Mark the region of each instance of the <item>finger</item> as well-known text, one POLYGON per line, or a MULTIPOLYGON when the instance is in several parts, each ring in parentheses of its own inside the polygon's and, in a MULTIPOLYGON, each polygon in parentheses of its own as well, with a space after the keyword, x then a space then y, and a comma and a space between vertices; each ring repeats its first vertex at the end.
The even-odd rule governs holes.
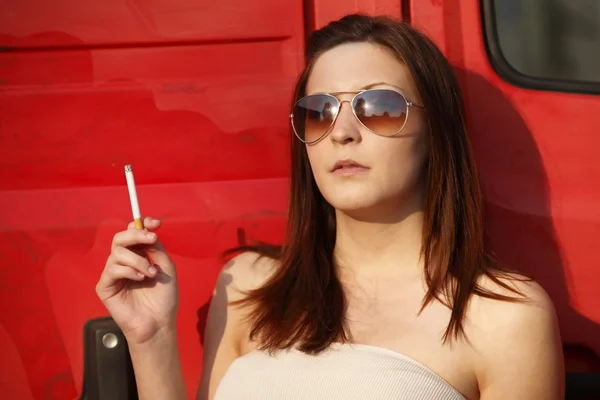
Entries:
POLYGON ((133 251, 127 248, 121 247, 116 247, 113 251, 111 261, 114 263, 124 265, 132 268, 148 277, 153 277, 157 274, 157 269, 145 258, 137 254, 133 251))
POLYGON ((105 273, 105 277, 112 282, 123 279, 127 279, 139 281, 145 279, 145 275, 128 266, 117 264, 111 264, 106 268, 105 273))
MULTIPOLYGON (((158 219, 150 217, 144 217, 143 222, 144 228, 151 230, 152 230, 156 229, 160 227, 162 221, 158 219)), ((133 221, 128 224, 127 230, 128 229, 136 229, 133 221)))
POLYGON ((114 249, 117 247, 127 247, 137 245, 151 245, 157 242, 157 237, 156 233, 150 232, 144 230, 130 229, 131 230, 121 231, 114 235, 112 244, 111 248, 114 249))
POLYGON ((124 279, 135 281, 141 281, 145 279, 145 275, 128 266, 121 265, 114 263, 108 265, 103 272, 96 286, 96 293, 102 298, 105 293, 110 292, 110 288, 112 288, 120 281, 124 279))

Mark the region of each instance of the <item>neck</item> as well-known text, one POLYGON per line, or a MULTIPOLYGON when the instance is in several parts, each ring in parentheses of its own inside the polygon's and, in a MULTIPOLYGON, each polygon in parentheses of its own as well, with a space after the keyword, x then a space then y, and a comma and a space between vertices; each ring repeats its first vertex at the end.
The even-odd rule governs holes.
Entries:
POLYGON ((343 269, 366 274, 405 271, 409 273, 422 270, 421 259, 422 236, 424 211, 421 203, 415 199, 414 204, 407 204, 403 207, 396 207, 392 213, 386 212, 386 218, 367 218, 363 216, 359 217, 336 210, 336 242, 334 252, 334 258, 337 265, 343 269))

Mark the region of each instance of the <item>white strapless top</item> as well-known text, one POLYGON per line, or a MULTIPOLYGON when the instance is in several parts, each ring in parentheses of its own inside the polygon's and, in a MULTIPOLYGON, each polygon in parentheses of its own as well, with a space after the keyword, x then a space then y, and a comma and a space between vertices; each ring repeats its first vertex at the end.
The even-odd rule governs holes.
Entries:
POLYGON ((336 343, 324 352, 314 356, 305 354, 296 349, 280 351, 271 356, 267 352, 254 351, 234 361, 225 374, 217 390, 214 400, 373 400, 389 400, 393 399, 414 400, 465 400, 464 396, 441 377, 421 363, 409 357, 388 349, 363 344, 340 344, 336 343))

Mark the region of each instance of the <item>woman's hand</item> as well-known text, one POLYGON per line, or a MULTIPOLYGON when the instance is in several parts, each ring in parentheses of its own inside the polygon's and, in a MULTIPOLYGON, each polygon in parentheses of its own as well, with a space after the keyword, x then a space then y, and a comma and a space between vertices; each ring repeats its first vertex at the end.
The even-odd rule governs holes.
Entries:
POLYGON ((113 239, 111 251, 102 274, 96 286, 97 294, 131 345, 145 343, 164 333, 174 334, 178 304, 178 293, 175 266, 160 243, 155 232, 150 232, 160 227, 161 221, 153 218, 145 218, 144 222, 145 230, 136 229, 131 222, 127 230, 116 233, 113 239), (154 263, 153 267, 146 257, 146 248, 154 263))

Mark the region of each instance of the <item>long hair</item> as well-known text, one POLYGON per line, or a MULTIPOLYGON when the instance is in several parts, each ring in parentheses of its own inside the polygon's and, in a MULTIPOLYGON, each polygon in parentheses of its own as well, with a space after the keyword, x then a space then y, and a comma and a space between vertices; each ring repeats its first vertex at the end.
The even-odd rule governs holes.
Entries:
MULTIPOLYGON (((292 104, 305 95, 306 84, 316 59, 325 52, 341 44, 365 41, 390 50, 412 75, 425 108, 430 128, 430 150, 427 168, 427 188, 421 249, 428 289, 422 303, 422 309, 435 299, 451 308, 451 316, 442 340, 464 334, 463 323, 469 299, 474 295, 501 300, 514 301, 518 299, 490 292, 478 284, 482 276, 486 276, 499 285, 517 294, 516 290, 504 283, 502 278, 510 277, 509 271, 499 264, 486 249, 482 196, 466 127, 463 101, 458 83, 448 62, 432 41, 408 24, 385 17, 373 17, 355 14, 333 22, 312 34, 308 41, 305 56, 307 64, 297 81, 292 104)), ((249 316, 251 323, 250 339, 257 339, 261 349, 271 351, 298 345, 300 350, 309 353, 318 353, 336 341, 348 341, 345 319, 346 302, 342 286, 337 276, 333 257, 336 227, 334 210, 321 195, 312 173, 305 146, 291 134, 291 172, 287 227, 283 246, 262 245, 245 247, 237 250, 251 250, 278 260, 278 267, 263 286, 247 293, 245 298, 233 304, 252 306, 249 316)))

